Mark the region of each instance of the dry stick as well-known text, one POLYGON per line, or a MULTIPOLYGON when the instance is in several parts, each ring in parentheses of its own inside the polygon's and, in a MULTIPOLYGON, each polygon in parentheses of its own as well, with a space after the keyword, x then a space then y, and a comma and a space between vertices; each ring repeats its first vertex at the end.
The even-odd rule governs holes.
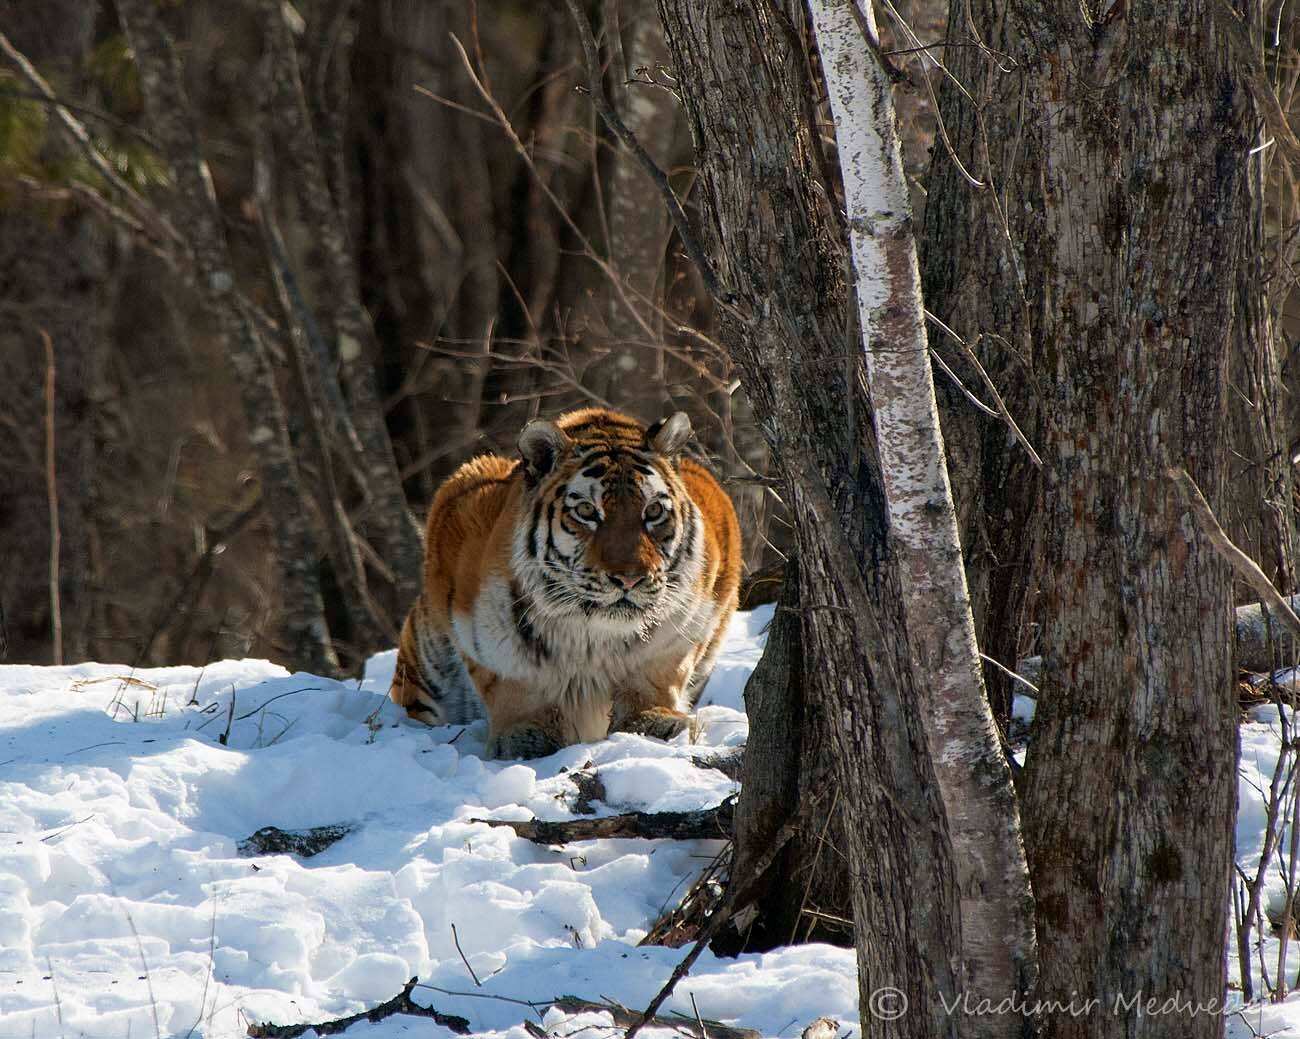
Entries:
POLYGON ((1268 128, 1279 148, 1293 165, 1300 165, 1300 143, 1257 55, 1255 47, 1244 22, 1227 0, 1217 0, 1215 23, 1224 29, 1230 48, 1245 67, 1247 82, 1268 128))
POLYGON ((659 191, 675 228, 688 254, 698 270, 711 296, 723 302, 730 302, 734 295, 719 283, 710 263, 665 173, 654 161, 606 98, 603 83, 601 65, 590 23, 577 0, 565 0, 575 23, 584 54, 588 77, 588 91, 597 112, 605 124, 631 154, 659 191))
POLYGON ((46 438, 45 463, 48 503, 50 538, 49 567, 49 589, 52 625, 53 665, 63 664, 63 640, 59 580, 60 532, 55 451, 55 386, 56 368, 52 341, 47 331, 40 329, 46 360, 45 393, 45 428, 46 438))
POLYGON ((803 823, 820 798, 816 798, 796 817, 787 821, 777 832, 767 850, 752 863, 748 876, 743 883, 734 875, 729 882, 727 894, 710 918, 690 952, 680 961, 667 982, 642 1013, 640 1019, 629 1028, 623 1039, 632 1039, 642 1027, 651 1022, 660 1007, 672 993, 678 983, 689 971, 703 950, 726 921, 730 919, 740 895, 749 885, 751 879, 761 877, 768 869, 803 823))
POLYGON ((981 652, 980 655, 981 659, 1003 673, 1014 681, 1028 688, 1033 694, 1035 698, 1039 695, 1039 688, 1027 679, 993 658, 981 652))
POLYGON ((513 829, 516 834, 534 843, 551 845, 583 840, 619 838, 668 839, 729 839, 734 831, 734 798, 730 798, 719 805, 699 811, 646 813, 634 812, 611 816, 555 822, 537 820, 515 821, 471 818, 471 822, 513 829))
POLYGON ((424 1007, 411 1001, 410 992, 419 984, 413 976, 398 995, 373 1008, 350 1016, 321 1023, 293 1025, 277 1025, 265 1022, 249 1024, 247 1035, 259 1039, 294 1039, 312 1030, 321 1035, 337 1034, 344 1031, 354 1024, 364 1020, 376 1022, 397 1014, 428 1017, 456 1034, 465 1035, 470 1033, 469 1021, 458 1016, 443 1014, 431 1007, 424 1007))
POLYGON ((452 921, 451 929, 455 946, 460 957, 476 986, 482 988, 482 983, 466 957, 459 942, 458 934, 456 924, 452 921))
POLYGON ((1001 419, 998 412, 985 404, 965 385, 957 374, 946 363, 941 356, 933 347, 928 347, 929 353, 932 362, 938 366, 976 409, 993 418, 1001 419))
POLYGON ((142 941, 137 928, 129 911, 125 911, 126 919, 135 941, 142 965, 151 1007, 155 1031, 155 1039, 161 1039, 161 1031, 157 1004, 152 984, 152 980, 145 955, 142 941))
POLYGON ((61 1039, 64 1034, 64 1025, 61 1002, 54 970, 52 964, 52 960, 47 954, 47 968, 52 987, 56 1013, 56 1017, 59 1028, 59 1032, 61 1039))
POLYGON ((1175 467, 1167 470, 1166 474, 1177 486, 1182 497, 1191 510, 1202 532, 1218 552, 1276 613, 1293 635, 1300 637, 1300 619, 1256 563, 1230 540, 1216 519, 1211 508, 1194 481, 1184 469, 1175 467))
MULTIPOLYGON (((759 1039, 761 1033, 755 1030, 726 1025, 721 1022, 700 1018, 697 1011, 696 1017, 674 1013, 668 1017, 657 1017, 649 1023, 651 1027, 670 1028, 697 1039, 759 1039)), ((557 998, 551 1005, 568 1014, 596 1011, 610 1014, 616 1027, 629 1027, 639 1020, 640 1014, 603 997, 601 1001, 591 1001, 568 995, 557 998)))

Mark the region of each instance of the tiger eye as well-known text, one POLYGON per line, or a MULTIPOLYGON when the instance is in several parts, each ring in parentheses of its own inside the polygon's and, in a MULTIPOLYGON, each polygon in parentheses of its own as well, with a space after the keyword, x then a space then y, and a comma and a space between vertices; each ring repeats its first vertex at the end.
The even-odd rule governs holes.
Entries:
POLYGON ((656 501, 650 504, 646 509, 644 515, 647 521, 653 522, 661 518, 665 512, 664 506, 660 502, 656 501))
POLYGON ((574 511, 581 519, 589 521, 596 519, 598 514, 594 505, 589 502, 583 501, 576 506, 574 511))

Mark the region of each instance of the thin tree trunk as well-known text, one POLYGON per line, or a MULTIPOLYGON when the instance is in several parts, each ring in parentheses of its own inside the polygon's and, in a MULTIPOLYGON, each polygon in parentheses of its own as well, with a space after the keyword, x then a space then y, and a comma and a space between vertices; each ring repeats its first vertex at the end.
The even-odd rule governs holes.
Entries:
MULTIPOLYGON (((648 408, 666 407, 671 401, 664 383, 662 331, 662 277, 669 232, 668 213, 655 196, 653 187, 630 153, 619 148, 610 159, 604 192, 608 214, 609 264, 626 285, 622 294, 607 285, 601 295, 606 306, 609 356, 600 363, 593 389, 607 397, 631 380, 641 387, 648 408), (655 340, 647 342, 641 321, 657 333, 655 340), (637 306, 641 320, 628 310, 629 306, 637 306)), ((653 0, 615 0, 606 4, 607 13, 617 13, 617 20, 607 19, 606 32, 611 52, 607 76, 610 100, 621 118, 660 167, 669 168, 679 105, 667 90, 635 81, 637 67, 655 68, 669 59, 653 0)))
POLYGON ((294 666, 325 674, 335 673, 339 667, 328 637, 317 569, 320 555, 310 513, 288 437, 285 412, 258 331, 237 296, 235 279, 209 170, 200 150, 194 114, 182 84, 180 67, 172 40, 162 24, 160 9, 150 0, 121 0, 116 6, 136 60, 146 107, 162 153, 171 168, 176 187, 173 200, 177 225, 187 229, 200 296, 215 324, 238 380, 251 443, 256 454, 282 576, 281 607, 286 659, 294 666))
POLYGON ((724 305, 721 330, 784 478, 797 544, 805 694, 832 718, 829 747, 845 818, 864 1035, 895 1037, 949 1035, 952 1024, 941 1005, 960 989, 954 964, 960 944, 960 922, 944 814, 931 767, 903 615, 899 571, 886 552, 883 498, 874 450, 861 354, 853 352, 843 246, 818 175, 816 128, 806 120, 808 82, 794 29, 774 6, 700 5, 693 0, 659 0, 666 36, 696 146, 704 242, 731 297, 724 305), (895 1020, 873 1012, 872 993, 883 987, 896 988, 912 1009, 895 1020))
MULTIPOLYGON (((954 79, 942 78, 939 109, 951 147, 965 168, 984 183, 974 188, 942 142, 936 142, 927 188, 921 261, 924 297, 928 309, 965 340, 1001 394, 1008 409, 1034 446, 1041 442, 1042 404, 1035 390, 1034 364, 1041 318, 1041 264, 1037 262, 1038 228, 1043 207, 1036 123, 1024 117, 1021 75, 1009 74, 1000 55, 1027 62, 1026 47, 1006 18, 1005 0, 972 0, 951 5, 946 38, 953 43, 939 56, 954 79)), ((936 386, 979 648, 1009 670, 1030 653, 1034 595, 1041 570, 1043 532, 1042 473, 1003 422, 978 411, 950 379, 939 378, 936 386)), ((932 331, 931 346, 974 392, 987 399, 979 374, 951 335, 932 331)), ((1016 690, 1006 673, 990 663, 984 670, 985 685, 995 718, 1005 727, 1016 690)))
MULTIPOLYGON (((933 760, 948 819, 960 892, 966 995, 993 1003, 1021 996, 1033 985, 1036 957, 1028 874, 1010 771, 985 697, 932 380, 911 215, 888 75, 868 48, 863 32, 877 33, 871 5, 854 7, 858 0, 812 0, 810 5, 836 129, 856 278, 856 291, 892 537, 901 549, 906 615, 933 760)), ((972 1035, 1018 1036, 1023 1022, 1014 1014, 975 1015, 962 1029, 972 1035)))
MULTIPOLYGON (((1231 498, 1225 518, 1227 530, 1234 542, 1250 553, 1276 587, 1286 594, 1297 591, 1296 528, 1293 469, 1284 419, 1281 365, 1265 260, 1264 155, 1260 150, 1251 158, 1248 176, 1249 210, 1241 239, 1242 261, 1237 268, 1235 340, 1230 367, 1229 418, 1233 445, 1227 484, 1231 498)), ((1273 666, 1280 667, 1291 662, 1280 655, 1273 666)))
POLYGON ((1042 349, 1052 422, 1043 448, 1048 484, 1043 693, 1022 787, 1041 949, 1039 997, 1049 1000, 1097 999, 1099 1013, 1051 1016, 1048 1036, 1217 1038, 1225 1028, 1222 1012, 1145 1013, 1149 999, 1211 1004, 1225 997, 1226 923, 1236 787, 1236 715, 1231 628, 1231 574, 1192 521, 1165 470, 1185 467, 1213 504, 1223 499, 1226 449, 1226 374, 1233 335, 1236 274, 1248 202, 1249 99, 1208 1, 1177 5, 1130 3, 1103 22, 1088 19, 1086 9, 1014 0, 1012 10, 1037 53, 1026 77, 1026 109, 1043 137, 1046 208, 1042 230, 1046 308, 1042 349))
MULTIPOLYGON (((396 578, 395 616, 402 615, 419 594, 422 578, 423 549, 419 527, 407 506, 377 392, 373 367, 377 352, 373 327, 360 302, 359 287, 345 218, 332 196, 317 136, 313 128, 299 70, 298 56, 280 0, 261 0, 259 7, 267 44, 274 94, 271 105, 277 124, 282 128, 292 181, 310 228, 321 247, 326 292, 336 341, 333 358, 342 376, 353 421, 363 449, 371 500, 365 516, 365 525, 377 531, 382 553, 396 578)), ((333 379, 333 370, 323 375, 333 379)))

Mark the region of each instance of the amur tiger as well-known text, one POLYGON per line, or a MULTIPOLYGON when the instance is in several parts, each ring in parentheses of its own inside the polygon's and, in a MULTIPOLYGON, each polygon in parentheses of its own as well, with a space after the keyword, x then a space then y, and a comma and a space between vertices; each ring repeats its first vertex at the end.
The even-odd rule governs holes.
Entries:
POLYGON ((467 462, 440 488, 429 510, 423 592, 404 623, 391 697, 413 717, 431 724, 462 724, 488 716, 490 757, 538 758, 569 744, 599 739, 616 730, 669 739, 683 730, 737 605, 741 552, 739 527, 732 502, 706 468, 682 453, 691 433, 689 417, 680 412, 647 428, 628 416, 602 409, 586 409, 527 424, 519 438, 517 461, 488 454, 467 462))

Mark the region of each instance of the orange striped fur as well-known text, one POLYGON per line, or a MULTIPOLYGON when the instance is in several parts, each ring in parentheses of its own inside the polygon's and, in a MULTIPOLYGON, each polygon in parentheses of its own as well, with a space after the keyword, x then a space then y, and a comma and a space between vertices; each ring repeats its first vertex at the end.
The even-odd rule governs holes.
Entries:
POLYGON ((709 672, 737 601, 741 561, 740 531, 731 501, 706 468, 681 454, 691 428, 682 412, 649 428, 612 410, 586 409, 529 424, 520 436, 518 460, 483 455, 463 465, 438 491, 428 517, 424 589, 403 627, 391 697, 413 717, 434 724, 463 724, 485 715, 489 721, 489 753, 496 757, 536 757, 573 743, 602 738, 610 731, 632 731, 667 739, 680 732, 709 672))

